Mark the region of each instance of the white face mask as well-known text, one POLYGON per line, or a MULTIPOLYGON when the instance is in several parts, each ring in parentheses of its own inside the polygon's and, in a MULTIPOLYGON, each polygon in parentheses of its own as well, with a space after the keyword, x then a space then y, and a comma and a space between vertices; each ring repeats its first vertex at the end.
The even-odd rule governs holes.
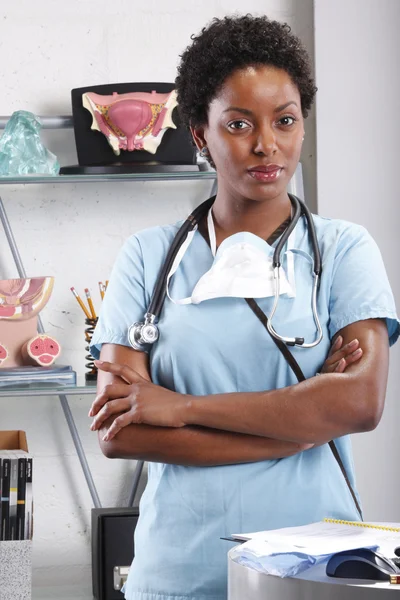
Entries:
MULTIPOLYGON (((192 241, 197 228, 189 233, 184 243, 179 250, 167 279, 167 294, 171 301, 177 304, 198 304, 206 300, 225 297, 250 298, 263 298, 275 295, 275 286, 273 270, 273 255, 274 249, 259 237, 249 232, 240 232, 225 239, 216 252, 216 238, 211 208, 207 220, 211 251, 214 257, 213 265, 199 280, 195 286, 190 297, 179 299, 173 299, 169 293, 169 281, 179 267, 184 255, 192 241)), ((279 270, 280 278, 280 294, 286 294, 290 297, 295 297, 294 266, 293 254, 291 250, 294 241, 295 228, 288 239, 287 248, 288 277, 281 266, 279 270)))

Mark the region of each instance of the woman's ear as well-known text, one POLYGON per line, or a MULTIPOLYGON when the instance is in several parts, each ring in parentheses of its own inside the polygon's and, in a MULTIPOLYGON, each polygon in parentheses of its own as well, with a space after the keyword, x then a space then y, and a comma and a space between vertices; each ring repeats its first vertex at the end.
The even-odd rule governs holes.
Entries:
POLYGON ((204 136, 204 127, 194 127, 190 126, 190 129, 194 142, 200 152, 205 145, 207 145, 207 143, 204 136))

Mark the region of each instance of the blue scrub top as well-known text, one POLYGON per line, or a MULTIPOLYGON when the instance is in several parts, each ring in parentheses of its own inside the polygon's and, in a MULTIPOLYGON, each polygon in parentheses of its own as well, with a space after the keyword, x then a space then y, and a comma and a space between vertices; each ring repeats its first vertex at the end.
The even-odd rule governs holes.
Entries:
MULTIPOLYGON (((140 518, 135 533, 135 556, 125 588, 127 600, 224 600, 227 593, 227 553, 232 545, 220 538, 231 534, 306 524, 328 517, 359 521, 359 516, 343 476, 329 446, 325 445, 287 458, 235 465, 208 467, 189 467, 157 463, 149 463, 147 485, 140 503, 140 518)), ((160 338, 150 352, 151 375, 154 383, 184 394, 204 395, 234 392, 253 392, 280 388, 298 383, 295 376, 268 333, 242 298, 224 298, 209 300, 197 305, 176 305, 167 298, 159 321, 160 338)), ((356 321, 374 318, 386 319, 390 344, 395 342, 399 334, 399 326, 393 297, 379 250, 365 228, 347 222, 314 216, 323 267, 318 297, 318 310, 324 337, 321 343, 313 349, 290 348, 306 377, 313 377, 323 365, 333 336, 340 329, 356 321)), ((98 358, 102 343, 128 345, 127 330, 132 323, 143 320, 160 269, 173 239, 181 223, 148 229, 129 238, 120 252, 112 273, 92 342, 92 354, 98 358)), ((273 326, 280 335, 305 337, 306 341, 315 340, 315 327, 311 310, 312 250, 303 216, 295 228, 295 298, 281 295, 273 326)), ((210 248, 197 231, 192 242, 171 282, 170 291, 173 298, 189 297, 198 280, 213 264, 210 248)), ((356 492, 350 437, 335 440, 351 483, 356 492)), ((271 312, 273 297, 256 300, 268 317, 271 312)))

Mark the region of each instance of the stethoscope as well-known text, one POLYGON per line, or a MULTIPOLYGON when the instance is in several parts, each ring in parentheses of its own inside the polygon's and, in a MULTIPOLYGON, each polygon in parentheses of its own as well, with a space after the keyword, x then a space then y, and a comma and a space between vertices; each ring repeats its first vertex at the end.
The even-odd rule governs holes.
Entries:
MULTIPOLYGON (((301 348, 313 348, 321 342, 323 334, 319 319, 317 307, 317 291, 321 270, 321 257, 313 219, 308 207, 298 198, 292 194, 288 194, 293 208, 293 216, 287 228, 282 235, 275 249, 273 257, 274 291, 274 304, 267 322, 267 327, 270 335, 290 346, 297 346, 301 348), (313 264, 312 311, 317 332, 315 340, 309 343, 305 343, 305 339, 298 337, 286 337, 278 334, 272 325, 272 320, 277 309, 280 291, 280 270, 281 264, 280 259, 283 247, 303 214, 306 218, 309 235, 313 251, 313 264)), ((215 195, 201 204, 189 215, 178 231, 171 245, 163 265, 160 270, 149 306, 144 316, 144 321, 135 323, 128 329, 128 336, 129 342, 134 349, 142 351, 147 349, 159 339, 159 330, 157 323, 166 297, 168 277, 177 254, 187 237, 198 225, 211 208, 215 200, 215 195)))

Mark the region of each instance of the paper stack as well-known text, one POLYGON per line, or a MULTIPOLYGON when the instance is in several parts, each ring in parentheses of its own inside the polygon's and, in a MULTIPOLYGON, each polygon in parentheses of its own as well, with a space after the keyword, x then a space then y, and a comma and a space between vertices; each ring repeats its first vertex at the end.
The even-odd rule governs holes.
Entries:
POLYGON ((231 551, 231 556, 234 561, 264 573, 285 577, 291 577, 296 575, 316 564, 326 562, 332 554, 346 550, 350 550, 358 548, 368 548, 375 549, 382 546, 394 548, 395 545, 400 545, 400 533, 395 533, 362 525, 357 526, 331 522, 319 522, 304 526, 244 534, 232 534, 233 539, 246 541, 231 551))

